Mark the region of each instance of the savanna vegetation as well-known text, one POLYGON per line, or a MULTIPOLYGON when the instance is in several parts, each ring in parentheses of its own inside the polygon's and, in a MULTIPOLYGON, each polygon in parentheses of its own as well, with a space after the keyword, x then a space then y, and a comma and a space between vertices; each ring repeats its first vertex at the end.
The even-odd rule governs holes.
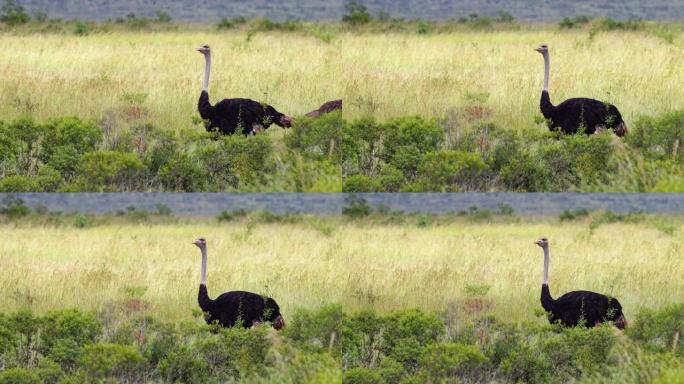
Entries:
POLYGON ((496 382, 677 383, 684 373, 684 328, 682 244, 682 218, 677 216, 621 215, 609 212, 569 211, 557 218, 520 218, 504 206, 497 212, 476 210, 445 216, 373 212, 360 201, 352 201, 343 216, 276 215, 263 212, 224 212, 215 219, 178 218, 163 205, 155 212, 131 209, 102 216, 50 213, 39 207, 32 211, 15 199, 4 201, 1 211, 0 276, 0 383, 143 382, 342 382, 351 383, 496 382), (264 325, 254 329, 218 329, 205 325, 196 302, 201 257, 190 241, 203 234, 209 240, 209 294, 240 288, 276 297, 289 326, 279 333, 264 325), (556 294, 575 289, 590 289, 619 297, 630 324, 624 333, 607 325, 593 329, 562 329, 549 325, 539 303, 542 255, 532 241, 543 234, 552 240, 551 291, 556 294))
POLYGON ((151 19, 132 15, 105 22, 61 21, 15 9, 4 9, 0 32, 2 47, 0 102, 0 191, 567 191, 684 191, 681 143, 684 139, 682 72, 677 70, 684 63, 680 23, 572 17, 556 25, 519 24, 505 12, 491 18, 473 16, 458 20, 438 22, 395 19, 383 14, 373 14, 359 4, 347 8, 343 21, 323 23, 235 18, 210 26, 178 24, 161 12, 151 19), (196 107, 204 61, 194 50, 200 43, 210 43, 214 52, 214 75, 209 92, 213 101, 226 97, 249 97, 272 105, 289 115, 300 116, 330 99, 344 98, 344 112, 315 122, 300 118, 291 131, 273 127, 264 136, 218 139, 206 133, 196 107), (607 135, 558 138, 547 130, 538 107, 543 64, 532 48, 546 41, 555 55, 550 89, 554 102, 575 96, 589 96, 618 105, 631 131, 623 141, 607 135))

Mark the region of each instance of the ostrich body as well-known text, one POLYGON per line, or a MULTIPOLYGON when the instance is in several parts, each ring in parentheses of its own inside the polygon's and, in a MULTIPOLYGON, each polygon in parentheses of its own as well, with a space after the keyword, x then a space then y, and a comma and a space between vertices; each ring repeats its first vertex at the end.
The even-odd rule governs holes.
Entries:
POLYGON ((628 129, 618 109, 613 105, 589 98, 571 98, 556 106, 551 103, 549 93, 550 62, 548 46, 542 45, 535 50, 542 54, 545 63, 544 84, 541 96, 540 107, 542 113, 549 123, 549 129, 554 130, 559 130, 566 134, 574 134, 581 132, 588 134, 594 134, 606 129, 612 129, 616 135, 621 137, 628 133, 628 129))
POLYGON ((544 250, 544 272, 541 295, 541 305, 549 315, 549 320, 552 324, 558 322, 565 326, 574 327, 580 325, 593 327, 606 321, 611 321, 620 329, 624 329, 627 324, 621 305, 617 299, 591 291, 575 291, 569 292, 556 299, 551 296, 548 284, 549 256, 549 242, 547 238, 542 238, 534 242, 544 250))
POLYGON ((204 45, 197 49, 205 56, 205 66, 204 85, 198 101, 198 110, 202 118, 207 122, 206 127, 209 132, 216 130, 223 134, 229 135, 241 131, 244 135, 255 134, 266 129, 273 123, 282 127, 291 127, 292 118, 279 112, 272 106, 249 99, 241 98, 225 99, 213 105, 209 101, 208 89, 211 66, 211 50, 208 45, 204 45))
POLYGON ((208 324, 217 323, 225 327, 232 327, 238 324, 246 328, 251 327, 263 321, 270 321, 275 329, 282 329, 286 324, 280 312, 278 304, 272 298, 245 291, 232 291, 224 293, 212 300, 208 295, 206 284, 207 256, 207 246, 205 238, 199 238, 194 243, 201 251, 202 258, 201 281, 198 296, 198 302, 200 307, 205 314, 205 319, 208 324))

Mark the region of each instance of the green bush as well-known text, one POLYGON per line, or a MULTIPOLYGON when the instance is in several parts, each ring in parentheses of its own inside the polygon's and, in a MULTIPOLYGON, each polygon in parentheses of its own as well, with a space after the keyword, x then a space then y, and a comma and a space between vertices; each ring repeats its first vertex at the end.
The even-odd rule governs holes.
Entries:
POLYGON ((460 151, 440 150, 442 151, 431 152, 425 155, 419 166, 418 174, 431 191, 438 191, 442 190, 451 191, 459 191, 478 190, 482 189, 483 181, 487 167, 484 161, 481 160, 477 154, 460 151))
POLYGON ((2 204, 4 207, 0 209, 0 213, 5 214, 12 219, 28 215, 30 212, 30 208, 26 206, 23 200, 15 197, 13 195, 9 195, 3 198, 2 204))
POLYGON ((382 188, 381 182, 378 180, 362 174, 358 174, 347 177, 344 181, 343 188, 343 192, 347 192, 351 193, 358 192, 376 192, 381 190, 382 188))
POLYGON ((353 368, 346 371, 344 375, 342 383, 345 384, 383 384, 383 379, 379 373, 367 368, 353 368))
POLYGON ((159 177, 162 184, 165 189, 170 191, 187 192, 204 191, 207 187, 207 176, 206 171, 200 162, 192 158, 185 154, 183 154, 173 159, 159 169, 159 177))
POLYGON ((652 117, 644 117, 637 121, 634 128, 627 137, 627 142, 634 147, 642 150, 646 156, 655 159, 671 159, 684 164, 684 111, 675 111, 656 118, 652 117))
POLYGON ((381 129, 386 135, 383 145, 384 148, 381 156, 386 162, 391 163, 393 158, 404 148, 415 148, 418 153, 422 154, 439 149, 444 140, 444 129, 438 125, 434 120, 429 120, 418 117, 407 117, 405 118, 395 119, 385 123, 381 129))
POLYGON ((38 363, 36 369, 36 373, 44 384, 57 384, 58 382, 64 374, 64 373, 60 366, 55 362, 48 358, 42 358, 38 363))
POLYGON ((209 366, 207 362, 185 346, 181 345, 172 350, 163 358, 159 362, 157 367, 163 379, 167 382, 196 383, 206 382, 208 379, 209 366))
POLYGON ((34 373, 27 370, 23 368, 12 368, 0 373, 0 384, 41 384, 40 378, 34 373))
POLYGON ((684 304, 674 304, 659 310, 644 309, 638 313, 633 324, 628 330, 630 336, 641 343, 650 350, 658 352, 671 352, 679 356, 684 356, 684 304))
POLYGON ((15 0, 4 0, 4 4, 0 9, 0 21, 4 22, 12 26, 20 24, 24 24, 30 21, 30 17, 21 4, 15 0))
POLYGON ((346 3, 344 7, 345 13, 342 18, 342 21, 348 23, 352 25, 357 25, 366 24, 372 21, 372 17, 367 8, 367 7, 360 2, 356 0, 351 0, 346 3))
POLYGON ((37 191, 48 192, 56 192, 64 181, 60 173, 55 169, 49 165, 42 165, 38 170, 36 176, 36 182, 38 186, 37 191))
POLYGON ((288 147, 293 150, 299 150, 305 156, 317 160, 327 159, 339 164, 342 157, 340 138, 346 124, 342 118, 340 112, 331 112, 314 119, 301 118, 297 120, 285 138, 285 142, 288 147))
POLYGON ((34 179, 26 176, 20 175, 13 175, 0 179, 0 192, 12 193, 17 192, 32 192, 40 190, 38 182, 34 179))
POLYGON ((90 377, 99 378, 111 378, 126 382, 137 382, 142 381, 141 373, 143 369, 144 359, 138 350, 134 346, 130 346, 104 343, 89 345, 82 348, 77 362, 77 366, 83 369, 90 377))
POLYGON ((420 357, 420 363, 433 379, 437 380, 454 376, 462 378, 466 377, 475 378, 480 374, 479 370, 486 360, 485 356, 476 346, 453 343, 440 343, 438 344, 433 344, 425 348, 420 357))
POLYGON ((219 21, 217 25, 217 29, 221 30, 234 28, 247 22, 247 19, 243 17, 234 17, 229 19, 224 17, 219 21))
POLYGON ((84 189, 92 191, 134 191, 140 189, 140 185, 141 173, 144 167, 141 161, 132 153, 125 153, 110 151, 95 151, 83 155, 80 160, 76 171, 78 179, 84 185, 84 189))
POLYGON ((345 197, 345 207, 343 207, 342 213, 352 218, 359 218, 367 216, 372 213, 372 209, 363 198, 361 198, 354 194, 350 194, 345 197))

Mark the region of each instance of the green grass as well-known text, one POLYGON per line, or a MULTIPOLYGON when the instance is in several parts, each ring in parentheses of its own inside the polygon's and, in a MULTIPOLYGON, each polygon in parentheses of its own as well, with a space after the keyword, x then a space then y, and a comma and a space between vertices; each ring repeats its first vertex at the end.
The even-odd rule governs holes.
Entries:
MULTIPOLYGON (((342 97, 345 101, 345 117, 355 118, 370 113, 381 119, 415 114, 449 119, 455 124, 466 125, 489 120, 509 129, 535 126, 543 71, 542 57, 532 50, 542 42, 550 44, 552 61, 551 94, 555 103, 573 96, 591 97, 617 104, 629 124, 641 115, 659 115, 684 105, 683 77, 677 69, 682 61, 682 39, 674 28, 665 40, 657 32, 666 27, 656 24, 647 30, 591 33, 588 29, 561 30, 550 26, 529 25, 501 30, 458 29, 424 35, 399 31, 359 33, 324 25, 316 28, 308 27, 291 33, 271 32, 252 34, 247 30, 219 31, 194 27, 167 28, 157 31, 131 31, 103 27, 102 32, 79 36, 69 34, 0 32, 0 43, 4 48, 4 59, 0 65, 4 85, 0 91, 0 114, 5 120, 28 114, 40 119, 65 115, 96 118, 123 125, 149 121, 170 130, 202 129, 193 123, 204 65, 203 57, 193 50, 201 43, 211 43, 214 55, 210 94, 213 102, 225 97, 248 97, 274 105, 277 109, 296 116, 312 110, 325 101, 342 97), (319 39, 311 30, 328 30, 326 39, 319 39)), ((272 129, 270 135, 280 135, 280 129, 272 129)))
POLYGON ((684 278, 684 266, 679 256, 682 252, 682 221, 678 218, 596 214, 573 221, 495 216, 479 217, 394 216, 381 215, 359 220, 297 216, 282 218, 255 214, 224 223, 213 220, 185 220, 145 215, 105 218, 82 216, 49 216, 41 220, 21 219, 1 225, 4 240, 0 246, 0 263, 5 271, 0 278, 0 288, 7 293, 0 298, 0 307, 10 311, 28 306, 37 312, 66 307, 98 310, 130 298, 131 288, 140 287, 139 298, 149 303, 151 313, 169 320, 188 320, 195 309, 200 263, 199 252, 191 243, 196 237, 206 236, 209 243, 208 288, 212 297, 228 290, 243 289, 275 296, 286 314, 302 309, 315 309, 335 302, 347 310, 374 309, 382 312, 415 307, 440 313, 454 311, 467 318, 485 313, 512 321, 546 321, 537 317, 543 253, 532 242, 542 235, 551 238, 551 290, 556 297, 569 290, 586 289, 618 296, 629 318, 642 308, 657 308, 680 301, 684 278), (485 303, 473 309, 472 302, 485 303))

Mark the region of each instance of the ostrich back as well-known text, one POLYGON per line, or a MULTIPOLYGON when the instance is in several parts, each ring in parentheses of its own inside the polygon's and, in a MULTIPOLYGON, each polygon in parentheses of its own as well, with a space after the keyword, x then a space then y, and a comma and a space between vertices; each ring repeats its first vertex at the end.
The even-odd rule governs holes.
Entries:
POLYGON ((582 131, 587 134, 594 134, 599 126, 614 130, 620 135, 624 134, 617 128, 625 123, 618 109, 613 105, 589 98, 573 98, 566 100, 557 106, 552 105, 547 92, 543 92, 541 100, 541 109, 544 116, 549 122, 550 129, 554 130, 558 129, 567 134, 574 134, 582 131))
POLYGON ((202 118, 209 122, 206 127, 208 131, 217 130, 223 134, 229 135, 237 132, 241 132, 246 135, 251 134, 254 124, 258 124, 267 129, 272 123, 281 124, 281 119, 285 116, 273 107, 250 99, 241 98, 225 99, 212 106, 209 102, 208 93, 203 91, 200 96, 198 104, 198 109, 202 118))
POLYGON ((567 293, 556 299, 550 314, 549 320, 553 323, 558 321, 567 326, 575 326, 579 325, 583 322, 585 326, 592 327, 599 323, 610 321, 614 321, 623 315, 622 307, 617 299, 593 292, 589 291, 573 291, 567 293))
POLYGON ((213 301, 211 308, 207 313, 206 319, 207 323, 212 323, 216 321, 221 325, 227 327, 231 327, 235 325, 240 325, 244 327, 251 327, 254 322, 272 321, 280 315, 279 307, 273 299, 250 292, 242 291, 231 291, 222 294, 213 301))

